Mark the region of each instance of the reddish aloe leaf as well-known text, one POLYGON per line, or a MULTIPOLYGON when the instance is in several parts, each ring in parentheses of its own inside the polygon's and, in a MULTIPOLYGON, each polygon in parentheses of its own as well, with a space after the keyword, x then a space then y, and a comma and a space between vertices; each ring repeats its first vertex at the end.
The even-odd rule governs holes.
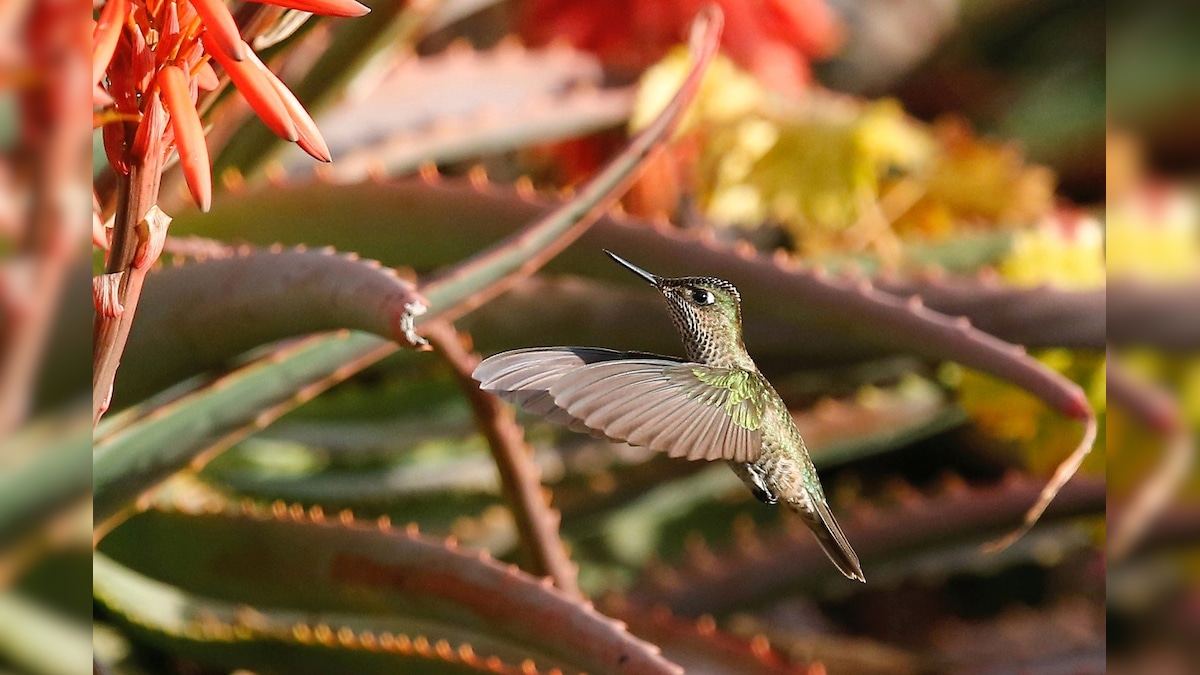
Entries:
POLYGON ((619 597, 611 597, 601 605, 605 612, 626 623, 630 631, 662 648, 664 655, 681 665, 687 672, 711 675, 818 675, 826 672, 822 664, 801 662, 790 658, 776 648, 762 635, 745 638, 721 630, 712 616, 706 615, 694 620, 673 616, 667 607, 648 608, 634 605, 619 597))
POLYGON ((241 37, 235 21, 223 0, 192 0, 191 4, 207 29, 203 36, 210 38, 205 43, 205 47, 213 56, 241 62, 247 48, 241 37))
POLYGON ((207 145, 202 124, 189 92, 188 76, 180 67, 171 65, 162 69, 159 76, 159 83, 165 105, 169 113, 182 171, 194 201, 203 212, 210 208, 212 195, 211 174, 207 145))
POLYGON ((989 552, 999 552, 1010 546, 1027 533, 1037 522, 1058 494, 1077 472, 1083 461, 1093 448, 1098 432, 1098 419, 1089 409, 1089 415, 1084 422, 1085 426, 1082 440, 1069 456, 1058 465, 1050 479, 1038 496, 1033 506, 1028 509, 1020 525, 1004 536, 985 545, 984 549, 989 552))
MULTIPOLYGON (((692 555, 688 563, 679 568, 651 568, 629 597, 644 606, 664 603, 677 613, 693 617, 705 612, 724 613, 798 584, 812 587, 827 583, 836 574, 809 531, 798 520, 788 517, 783 530, 768 534, 748 533, 739 538, 737 546, 717 554, 692 555)), ((1013 474, 996 485, 971 486, 956 478, 947 478, 937 494, 927 495, 904 483, 895 487, 894 505, 876 507, 865 502, 838 514, 846 536, 854 542, 864 563, 884 577, 888 561, 928 546, 976 543, 980 537, 1008 526, 1040 491, 1041 480, 1013 474)), ((1049 510, 1057 519, 1086 515, 1103 515, 1106 501, 1104 478, 1085 477, 1071 483, 1049 510)))
POLYGON ((126 378, 132 382, 130 391, 135 397, 145 392, 136 383, 153 373, 159 381, 177 381, 189 375, 187 362, 194 358, 219 361, 263 344, 307 333, 345 328, 365 331, 400 342, 410 342, 401 320, 409 310, 425 303, 411 284, 377 263, 327 250, 257 250, 244 248, 229 256, 166 267, 153 273, 153 282, 146 287, 137 329, 131 338, 131 353, 150 355, 165 350, 178 354, 180 359, 139 358, 123 363, 120 390, 124 396, 126 378), (162 326, 163 330, 144 331, 141 326, 162 326), (187 335, 205 335, 195 342, 187 335))
POLYGON ((93 33, 92 74, 92 85, 98 85, 102 80, 115 51, 125 18, 128 13, 128 0, 108 0, 101 12, 93 33))
POLYGON ((220 65, 224 68, 239 91, 253 110, 275 134, 290 142, 296 141, 298 137, 297 131, 284 103, 274 87, 255 63, 256 59, 249 57, 249 47, 244 45, 246 58, 237 62, 211 46, 212 40, 207 33, 202 37, 203 43, 220 65))
POLYGON ((265 4, 274 5, 321 15, 341 17, 357 17, 362 16, 370 12, 370 8, 353 0, 253 0, 265 4))

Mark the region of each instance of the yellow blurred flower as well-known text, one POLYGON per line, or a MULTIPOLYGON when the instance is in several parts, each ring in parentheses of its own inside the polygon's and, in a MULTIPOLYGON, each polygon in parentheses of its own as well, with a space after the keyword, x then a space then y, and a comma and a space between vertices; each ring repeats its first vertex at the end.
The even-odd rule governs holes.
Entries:
POLYGON ((1087 289, 1103 287, 1105 283, 1104 232, 1099 222, 1093 217, 1064 212, 1060 212, 1042 220, 1034 229, 1015 232, 1012 249, 999 265, 1000 273, 1011 285, 1025 287, 1048 285, 1069 289, 1087 289))
POLYGON ((1107 243, 1107 270, 1114 275, 1126 275, 1149 280, 1170 281, 1193 276, 1200 267, 1200 238, 1196 224, 1200 215, 1194 195, 1182 189, 1164 186, 1145 187, 1118 201, 1108 204, 1106 233, 1107 243))
MULTIPOLYGON (((1016 386, 979 372, 954 366, 947 369, 951 376, 941 378, 957 387, 959 403, 984 435, 1010 448, 1019 455, 1026 469, 1041 475, 1049 474, 1079 441, 1080 431, 1079 424, 1056 413, 1035 397, 1016 386)), ((1042 362, 1084 387, 1090 403, 1100 416, 1101 432, 1099 443, 1104 443, 1106 414, 1105 358, 1103 354, 1080 353, 1062 349, 1046 349, 1034 355, 1042 362)), ((1084 463, 1085 471, 1103 472, 1105 465, 1104 453, 1093 453, 1084 463)))

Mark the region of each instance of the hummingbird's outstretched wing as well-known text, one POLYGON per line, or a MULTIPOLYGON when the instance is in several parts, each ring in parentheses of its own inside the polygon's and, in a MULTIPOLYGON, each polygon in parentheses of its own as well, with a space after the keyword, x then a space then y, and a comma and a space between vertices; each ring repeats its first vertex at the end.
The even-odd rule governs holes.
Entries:
POLYGON ((503 352, 483 360, 472 373, 472 377, 480 383, 480 388, 496 395, 552 422, 566 426, 574 431, 591 434, 605 439, 603 432, 589 428, 557 405, 549 391, 552 384, 565 374, 594 363, 629 358, 634 354, 607 349, 584 347, 536 347, 503 352))
POLYGON ((472 374, 482 388, 549 420, 579 431, 692 459, 754 461, 762 449, 761 425, 766 405, 766 393, 751 380, 756 376, 745 371, 687 363, 661 356, 584 347, 524 348, 487 357, 472 374))
POLYGON ((752 372, 654 358, 624 358, 593 363, 564 374, 551 385, 550 391, 556 405, 589 428, 601 431, 608 437, 693 460, 730 460, 749 462, 757 459, 762 449, 762 424, 767 405, 767 391, 752 372))

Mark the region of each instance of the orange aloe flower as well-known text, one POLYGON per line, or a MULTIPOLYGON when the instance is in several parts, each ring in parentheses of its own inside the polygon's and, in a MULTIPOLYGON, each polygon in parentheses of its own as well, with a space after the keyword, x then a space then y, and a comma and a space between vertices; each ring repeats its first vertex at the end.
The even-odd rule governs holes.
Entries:
MULTIPOLYGON (((606 65, 637 73, 662 59, 670 48, 685 41, 686 31, 691 20, 709 0, 522 0, 519 27, 523 38, 534 47, 562 39, 578 48, 595 53, 606 65)), ((824 0, 715 0, 725 13, 725 28, 722 39, 722 51, 752 73, 769 88, 786 93, 801 91, 811 81, 810 61, 831 56, 841 43, 842 29, 837 17, 824 0)))
MULTIPOLYGON (((329 149, 311 117, 287 87, 258 58, 244 40, 225 0, 106 0, 93 26, 93 122, 102 129, 105 150, 111 166, 122 175, 145 162, 153 148, 178 152, 182 172, 195 204, 207 211, 212 199, 211 169, 204 128, 196 109, 200 93, 218 90, 222 82, 211 61, 219 65, 258 116, 277 135, 300 146, 319 161, 330 161, 329 149)), ((268 4, 326 15, 351 17, 366 14, 370 9, 354 0, 262 0, 268 4)))

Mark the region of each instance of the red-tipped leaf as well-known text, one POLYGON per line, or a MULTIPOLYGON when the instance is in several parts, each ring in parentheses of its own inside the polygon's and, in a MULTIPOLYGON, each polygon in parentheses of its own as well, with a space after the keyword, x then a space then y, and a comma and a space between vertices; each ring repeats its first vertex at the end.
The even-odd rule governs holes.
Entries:
POLYGON ((362 16, 370 12, 370 8, 353 0, 254 0, 263 4, 267 4, 299 10, 321 15, 340 17, 357 17, 362 16))
MULTIPOLYGON (((255 58, 249 58, 243 61, 235 61, 210 46, 212 38, 207 34, 201 37, 204 45, 209 52, 226 71, 235 85, 252 109, 274 133, 292 143, 298 139, 298 133, 284 103, 269 79, 264 76, 255 58)), ((251 50, 243 42, 244 53, 252 54, 251 50)))
POLYGON ((217 52, 232 61, 242 61, 247 48, 241 37, 237 26, 228 8, 222 0, 191 0, 191 4, 206 28, 205 37, 211 37, 211 41, 206 41, 205 46, 215 56, 217 52))
POLYGON ((94 85, 100 83, 115 52, 124 19, 128 12, 128 0, 108 0, 101 12, 93 33, 92 80, 94 85))
POLYGON ((189 93, 189 84, 187 75, 180 67, 172 65, 163 68, 159 76, 159 85, 168 111, 183 174, 194 201, 202 211, 208 211, 211 204, 211 173, 207 146, 201 121, 189 93))

